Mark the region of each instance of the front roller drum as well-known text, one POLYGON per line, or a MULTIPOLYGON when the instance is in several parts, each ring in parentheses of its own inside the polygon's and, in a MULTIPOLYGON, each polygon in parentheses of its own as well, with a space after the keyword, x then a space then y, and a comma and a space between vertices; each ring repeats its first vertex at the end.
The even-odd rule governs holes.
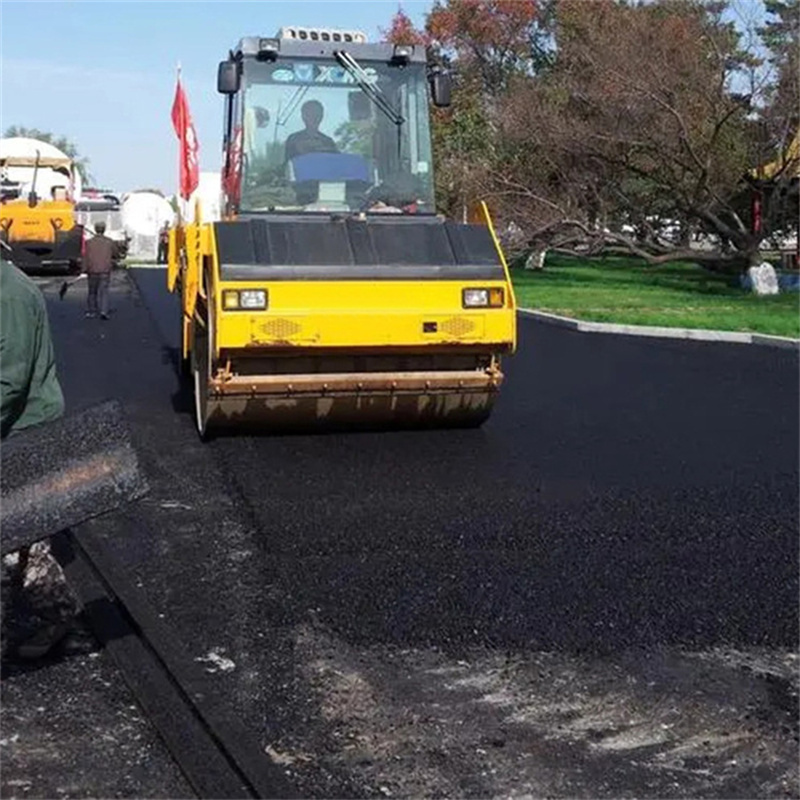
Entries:
MULTIPOLYGON (((203 436, 212 428, 253 428, 272 431, 330 429, 386 429, 432 427, 478 427, 489 417, 502 376, 498 371, 372 373, 236 376, 212 378, 201 355, 195 373, 198 428, 203 436)), ((200 347, 198 353, 208 352, 200 347)))
POLYGON ((197 417, 206 421, 200 435, 214 429, 254 429, 266 431, 285 431, 363 429, 370 430, 419 428, 478 427, 489 417, 495 397, 494 391, 485 393, 376 395, 366 394, 330 397, 216 396, 206 393, 197 417))

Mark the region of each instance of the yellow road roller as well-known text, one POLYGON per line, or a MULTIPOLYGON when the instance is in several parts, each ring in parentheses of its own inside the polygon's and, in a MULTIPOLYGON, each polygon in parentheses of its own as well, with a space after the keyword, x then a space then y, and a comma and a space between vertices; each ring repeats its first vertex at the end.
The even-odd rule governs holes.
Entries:
POLYGON ((6 245, 0 248, 1 255, 26 272, 79 272, 81 264, 84 236, 84 227, 76 223, 72 193, 74 186, 73 161, 66 157, 41 157, 37 151, 36 157, 0 156, 0 173, 11 167, 29 167, 32 171, 32 179, 24 197, 4 196, 0 201, 0 240, 6 245), (36 182, 41 170, 48 170, 47 180, 36 182))
POLYGON ((178 224, 170 233, 168 289, 182 293, 182 364, 193 381, 197 427, 203 438, 217 429, 250 427, 281 431, 336 427, 476 427, 487 419, 503 379, 499 358, 515 349, 515 301, 507 267, 485 204, 482 224, 460 224, 436 214, 428 104, 449 105, 450 76, 426 63, 425 47, 372 43, 359 31, 287 27, 271 38, 243 38, 218 69, 218 91, 225 97, 221 220, 202 222, 198 206, 192 223, 178 224))

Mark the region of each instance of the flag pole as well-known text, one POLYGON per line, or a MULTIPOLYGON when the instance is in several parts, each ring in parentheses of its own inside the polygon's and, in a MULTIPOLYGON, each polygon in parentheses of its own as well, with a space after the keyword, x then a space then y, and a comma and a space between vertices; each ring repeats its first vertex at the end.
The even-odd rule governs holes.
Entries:
MULTIPOLYGON (((179 152, 176 197, 176 201, 178 217, 178 223, 182 228, 184 215, 183 202, 181 191, 181 179, 182 161, 184 149, 184 138, 185 122, 183 118, 184 109, 182 104, 180 110, 181 118, 180 123, 179 152)), ((177 62, 177 79, 176 92, 180 90, 181 82, 181 62, 177 62)))

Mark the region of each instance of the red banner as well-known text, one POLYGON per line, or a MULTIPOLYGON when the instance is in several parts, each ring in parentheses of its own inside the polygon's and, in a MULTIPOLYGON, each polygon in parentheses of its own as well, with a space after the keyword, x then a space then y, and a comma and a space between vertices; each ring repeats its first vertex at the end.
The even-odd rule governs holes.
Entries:
POLYGON ((189 109, 187 99, 179 78, 178 79, 171 115, 173 126, 180 143, 179 162, 179 192, 184 199, 188 199, 199 183, 199 168, 198 153, 199 147, 194 126, 189 109))
POLYGON ((228 157, 222 177, 222 184, 226 197, 226 204, 238 205, 240 197, 242 152, 242 126, 235 126, 232 139, 228 144, 228 157))

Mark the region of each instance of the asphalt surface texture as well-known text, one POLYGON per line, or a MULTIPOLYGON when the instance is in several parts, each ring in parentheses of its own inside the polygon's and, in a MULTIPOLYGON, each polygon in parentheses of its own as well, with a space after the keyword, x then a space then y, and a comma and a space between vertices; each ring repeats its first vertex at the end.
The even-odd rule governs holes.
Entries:
MULTIPOLYGON (((112 320, 83 320, 84 289, 77 283, 60 302, 57 283, 44 286, 69 412, 112 398, 123 403, 152 492, 120 518, 107 517, 104 539, 191 658, 203 664, 236 715, 304 796, 798 797, 798 353, 764 347, 584 334, 520 318, 518 354, 505 362, 507 381, 491 418, 480 430, 226 436, 201 444, 193 428, 191 397, 177 375, 178 305, 166 291, 163 270, 137 269, 114 275, 112 320)), ((3 689, 2 796, 185 796, 186 787, 141 714, 135 722, 140 748, 116 730, 117 747, 163 763, 161 786, 149 775, 88 769, 76 745, 60 751, 56 735, 76 703, 109 721, 116 706, 136 707, 121 685, 100 693, 81 669, 114 671, 101 654, 81 662, 66 648, 35 670, 7 669, 3 689), (68 695, 47 729, 49 749, 20 720, 39 695, 57 685, 68 695)))

